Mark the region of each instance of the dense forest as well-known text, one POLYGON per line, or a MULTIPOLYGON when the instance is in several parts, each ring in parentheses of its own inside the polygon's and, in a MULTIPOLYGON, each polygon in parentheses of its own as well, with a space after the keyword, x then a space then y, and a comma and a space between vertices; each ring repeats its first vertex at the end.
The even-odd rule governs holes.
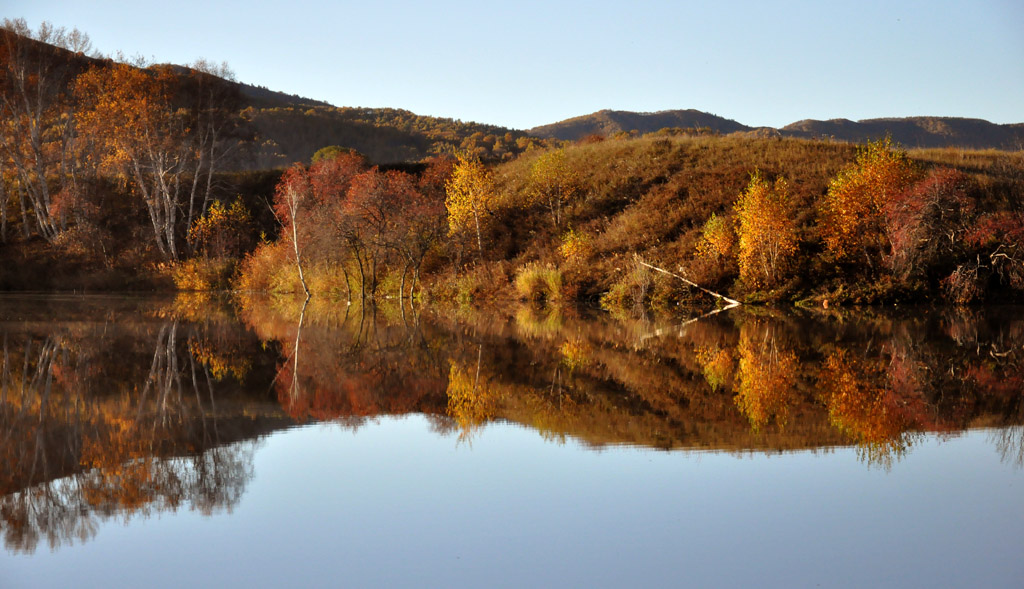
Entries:
POLYGON ((420 116, 402 110, 341 108, 238 84, 225 64, 196 63, 186 68, 93 57, 87 35, 46 26, 32 32, 23 21, 6 20, 0 30, 0 288, 78 290, 150 289, 265 291, 346 300, 403 299, 591 301, 613 310, 715 303, 703 293, 748 302, 842 303, 1019 301, 1024 287, 1024 156, 1019 150, 905 149, 888 138, 862 144, 741 133, 723 136, 706 127, 586 136, 576 142, 544 141, 498 127, 420 116))

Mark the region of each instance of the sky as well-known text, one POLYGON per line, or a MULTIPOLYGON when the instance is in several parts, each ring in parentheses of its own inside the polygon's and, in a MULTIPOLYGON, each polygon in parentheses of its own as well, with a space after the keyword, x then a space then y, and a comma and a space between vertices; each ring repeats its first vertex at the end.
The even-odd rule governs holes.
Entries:
POLYGON ((537 1, 502 2, 444 0, 395 2, 390 0, 257 2, 167 1, 0 0, 0 18, 25 18, 34 30, 42 21, 87 32, 100 53, 138 55, 159 63, 189 64, 199 58, 228 63, 240 81, 343 106, 404 108, 416 113, 525 129, 607 109, 647 112, 694 108, 753 126, 780 127, 802 119, 853 119, 926 115, 980 118, 999 123, 1024 123, 1024 4, 1021 0, 833 1, 537 1))

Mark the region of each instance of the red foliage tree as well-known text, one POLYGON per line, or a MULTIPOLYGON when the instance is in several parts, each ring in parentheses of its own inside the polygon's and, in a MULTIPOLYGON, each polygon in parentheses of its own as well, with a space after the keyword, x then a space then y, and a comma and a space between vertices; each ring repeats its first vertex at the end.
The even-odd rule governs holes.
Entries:
POLYGON ((922 275, 943 262, 953 260, 962 248, 963 238, 974 212, 974 200, 970 197, 971 181, 964 173, 949 168, 940 168, 932 171, 922 180, 914 184, 884 205, 883 210, 885 231, 891 245, 891 252, 886 258, 887 264, 899 278, 905 280, 916 275, 922 275))

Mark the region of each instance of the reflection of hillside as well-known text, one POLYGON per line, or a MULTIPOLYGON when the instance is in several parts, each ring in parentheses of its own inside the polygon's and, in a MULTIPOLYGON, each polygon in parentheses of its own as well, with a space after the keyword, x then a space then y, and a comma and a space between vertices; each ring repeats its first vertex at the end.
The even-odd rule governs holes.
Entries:
POLYGON ((581 319, 561 310, 526 310, 516 313, 514 321, 470 321, 484 350, 481 370, 489 415, 534 426, 554 437, 574 436, 594 445, 627 443, 666 448, 687 447, 736 450, 779 450, 857 444, 869 463, 885 464, 899 456, 920 432, 950 432, 981 425, 1004 425, 1022 423, 1022 359, 1004 351, 1021 349, 1024 322, 997 315, 971 317, 960 312, 922 314, 901 320, 879 314, 813 317, 737 311, 677 328, 628 319, 616 321, 581 319), (855 364, 840 365, 835 358, 857 359, 855 364))
POLYGON ((812 317, 737 310, 680 327, 641 320, 582 317, 570 309, 520 309, 510 316, 494 312, 410 315, 324 305, 304 311, 279 303, 246 305, 243 315, 256 332, 283 351, 275 384, 281 406, 295 418, 328 420, 413 412, 447 416, 465 436, 493 419, 524 424, 557 441, 571 437, 592 445, 631 444, 651 447, 776 451, 857 444, 869 463, 885 464, 901 454, 920 432, 952 432, 969 427, 1021 422, 1021 360, 994 350, 1020 349, 1022 323, 960 313, 924 314, 902 321, 880 314, 812 317))
MULTIPOLYGON (((672 336, 647 338, 646 333, 659 327, 642 322, 583 319, 564 312, 558 321, 552 320, 550 311, 528 311, 518 313, 514 324, 485 321, 479 324, 489 328, 484 346, 485 369, 490 390, 499 392, 495 416, 533 426, 553 438, 575 437, 593 445, 630 444, 661 448, 703 448, 741 451, 759 449, 772 451, 841 444, 845 440, 821 419, 795 419, 785 428, 762 428, 755 432, 734 404, 732 391, 707 383, 700 362, 701 351, 709 346, 736 346, 735 326, 710 322, 691 325, 690 335, 679 337, 676 330, 667 330, 672 336)), ((793 410, 797 417, 805 417, 802 406, 793 410)))
POLYGON ((0 455, 6 468, 0 474, 0 529, 9 549, 32 552, 43 538, 50 547, 91 537, 103 519, 187 508, 209 514, 235 505, 252 475, 251 462, 255 436, 289 424, 276 407, 217 392, 224 387, 213 374, 219 366, 209 350, 212 341, 229 348, 239 340, 229 329, 147 321, 110 323, 84 320, 76 323, 0 322, 0 455))

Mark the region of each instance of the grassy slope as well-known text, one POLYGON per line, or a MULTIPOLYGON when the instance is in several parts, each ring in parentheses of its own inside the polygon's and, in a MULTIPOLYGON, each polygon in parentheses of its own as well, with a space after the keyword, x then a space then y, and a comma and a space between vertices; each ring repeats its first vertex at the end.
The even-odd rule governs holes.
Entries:
MULTIPOLYGON (((728 213, 756 169, 769 177, 780 175, 787 177, 798 211, 803 262, 783 298, 797 298, 842 285, 844 277, 821 265, 814 255, 820 250, 817 222, 819 202, 832 178, 855 158, 857 147, 846 143, 777 138, 647 136, 637 139, 608 141, 571 146, 565 152, 566 163, 582 178, 582 192, 567 208, 564 222, 556 228, 543 206, 521 207, 531 167, 539 154, 533 151, 494 170, 501 196, 488 225, 491 244, 489 277, 496 271, 511 281, 518 269, 531 262, 559 266, 583 298, 595 298, 627 278, 634 253, 653 263, 706 281, 710 287, 743 295, 742 288, 733 282, 735 275, 702 272, 692 257, 704 223, 712 213, 728 213), (569 229, 592 236, 593 253, 582 264, 568 264, 557 254, 561 236, 569 229)), ((912 151, 909 156, 923 167, 950 166, 968 173, 978 184, 985 209, 1002 209, 1020 206, 1020 195, 1024 193, 1024 154, 1008 152, 934 149, 912 151)), ((657 291, 679 287, 658 279, 653 286, 653 299, 678 297, 683 294, 657 291)), ((493 288, 480 287, 478 295, 497 295, 496 289, 511 288, 488 279, 493 288)), ((860 292, 851 296, 863 302, 887 296, 860 292)))

